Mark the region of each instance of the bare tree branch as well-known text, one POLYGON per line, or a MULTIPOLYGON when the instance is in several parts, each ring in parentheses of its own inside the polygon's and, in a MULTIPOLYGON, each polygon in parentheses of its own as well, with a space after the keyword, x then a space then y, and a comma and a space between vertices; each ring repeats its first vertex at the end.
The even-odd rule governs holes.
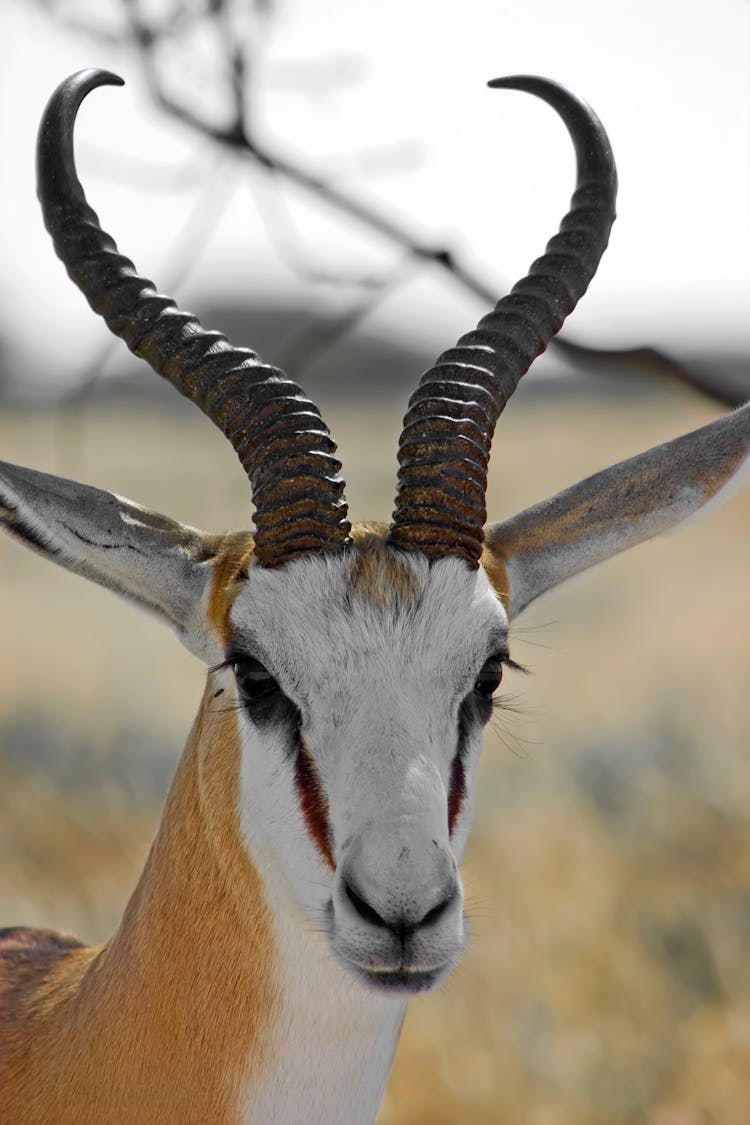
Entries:
POLYGON ((314 366, 346 336, 362 324, 364 320, 372 314, 380 303, 413 274, 415 266, 414 259, 407 255, 383 276, 376 281, 345 313, 332 324, 310 326, 289 341, 279 359, 280 366, 301 372, 314 366))
MULTIPOLYGON (((449 246, 432 244, 418 237, 402 223, 329 180, 264 145, 257 137, 248 115, 252 74, 249 61, 252 45, 238 34, 235 18, 237 9, 231 0, 205 0, 192 6, 178 0, 160 22, 148 23, 139 0, 120 0, 130 38, 141 60, 148 89, 155 103, 173 118, 210 140, 245 157, 257 168, 300 189, 337 214, 349 218, 395 246, 415 262, 429 264, 447 273, 458 286, 492 308, 499 297, 498 291, 459 259, 449 246), (216 125, 176 99, 167 89, 157 55, 161 45, 182 32, 189 21, 209 20, 217 23, 223 55, 220 61, 231 104, 230 120, 224 125, 216 125)), ((590 347, 567 335, 554 338, 550 346, 581 371, 618 374, 625 368, 645 370, 684 383, 724 403, 735 405, 744 400, 736 387, 709 374, 694 372, 668 354, 650 346, 621 349, 590 347)), ((313 281, 333 282, 332 272, 311 267, 291 245, 291 238, 281 234, 284 224, 266 208, 265 217, 279 250, 297 271, 313 281)), ((390 271, 384 278, 352 277, 343 272, 339 280, 375 292, 386 291, 391 283, 390 271)), ((252 10, 264 20, 272 10, 272 0, 255 0, 252 10)), ((38 0, 48 12, 55 6, 48 0, 38 0)), ((346 315, 341 324, 357 321, 346 315)), ((368 305, 365 297, 356 307, 368 305)))
POLYGON ((367 289, 378 289, 383 280, 381 276, 359 271, 355 272, 344 267, 328 268, 322 267, 317 260, 306 253, 302 236, 295 226, 294 221, 284 202, 283 193, 279 190, 276 179, 265 177, 265 182, 252 180, 257 208, 269 236, 279 257, 301 278, 312 283, 367 289), (264 189, 270 182, 270 190, 264 189))
POLYGON ((655 348, 647 346, 615 350, 603 349, 589 346, 583 347, 568 337, 557 339, 557 349, 581 371, 595 375, 601 371, 602 365, 614 375, 626 366, 646 375, 686 385, 710 399, 732 407, 740 406, 747 401, 750 390, 747 385, 741 387, 738 380, 723 376, 715 370, 709 371, 696 369, 655 348))
MULTIPOLYGON (((352 219, 398 246, 415 259, 430 263, 449 274, 458 285, 491 307, 498 301, 498 291, 459 260, 449 247, 433 245, 417 238, 407 227, 329 181, 262 145, 251 132, 240 110, 236 108, 235 119, 227 129, 219 129, 198 118, 166 93, 153 60, 154 37, 143 33, 136 23, 132 29, 141 49, 147 82, 154 100, 167 112, 195 130, 236 151, 244 153, 261 168, 297 186, 335 211, 352 219)), ((711 397, 732 406, 745 400, 736 387, 717 381, 713 376, 698 374, 665 352, 650 346, 622 349, 591 348, 566 335, 553 338, 550 346, 581 370, 617 373, 628 367, 654 372, 690 386, 711 397)), ((235 83, 236 103, 239 96, 237 89, 236 55, 231 55, 230 62, 235 83)), ((122 0, 131 12, 135 9, 136 0, 122 0)), ((348 317, 341 324, 350 324, 348 317)))
POLYGON ((173 193, 183 191, 198 180, 205 169, 205 156, 197 153, 184 160, 168 163, 162 163, 98 145, 84 143, 80 145, 81 154, 85 156, 88 168, 97 177, 120 185, 124 183, 154 193, 173 193))

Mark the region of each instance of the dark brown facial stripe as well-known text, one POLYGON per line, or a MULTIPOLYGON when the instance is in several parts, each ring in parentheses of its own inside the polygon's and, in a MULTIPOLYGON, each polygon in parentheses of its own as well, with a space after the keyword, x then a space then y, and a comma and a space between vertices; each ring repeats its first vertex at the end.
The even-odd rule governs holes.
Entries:
POLYGON ((461 811, 466 792, 465 781, 465 772, 461 757, 460 749, 454 757, 451 768, 450 788, 448 802, 448 819, 449 835, 453 834, 456 822, 461 811))
POLYGON ((295 768, 295 780, 297 792, 307 831, 325 864, 331 871, 335 871, 335 863, 332 855, 327 801, 322 791, 316 768, 300 736, 298 744, 295 768))

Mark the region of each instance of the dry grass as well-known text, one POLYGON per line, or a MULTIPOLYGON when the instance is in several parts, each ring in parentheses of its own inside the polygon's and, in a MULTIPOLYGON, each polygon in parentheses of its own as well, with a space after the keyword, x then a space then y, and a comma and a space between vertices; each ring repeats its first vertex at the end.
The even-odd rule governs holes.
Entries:
MULTIPOLYGON (((381 1117, 382 1125, 495 1122, 507 1125, 746 1125, 750 1117, 750 634, 750 488, 708 520, 616 560, 543 600, 515 630, 513 654, 535 671, 529 680, 514 679, 508 691, 520 696, 520 716, 508 711, 486 740, 475 829, 466 865, 473 938, 462 966, 439 992, 412 1004, 381 1117)), ((200 696, 201 670, 163 630, 90 586, 2 542, 0 553, 0 850, 0 922, 70 927, 92 940, 114 926, 145 853, 167 777, 200 696)), ((173 419, 129 406, 114 414, 58 419, 49 413, 6 414, 0 423, 1 456, 113 489, 193 523, 214 528, 242 521, 247 499, 231 453, 202 419, 181 408, 173 419)), ((497 436, 489 507, 500 517, 610 462, 707 420, 710 412, 691 399, 654 398, 647 401, 514 402, 497 436)), ((398 409, 333 412, 355 516, 388 517, 392 497, 398 409)))

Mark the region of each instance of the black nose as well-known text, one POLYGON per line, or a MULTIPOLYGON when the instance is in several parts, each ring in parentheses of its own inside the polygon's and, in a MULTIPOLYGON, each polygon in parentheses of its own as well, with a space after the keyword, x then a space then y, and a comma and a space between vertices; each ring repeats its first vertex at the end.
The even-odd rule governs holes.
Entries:
POLYGON ((386 929, 392 933, 403 938, 421 927, 436 924, 451 905, 457 892, 453 887, 449 894, 431 908, 421 917, 416 919, 403 912, 385 918, 373 907, 352 884, 348 879, 343 879, 343 888, 347 899, 356 912, 362 919, 370 924, 386 929))

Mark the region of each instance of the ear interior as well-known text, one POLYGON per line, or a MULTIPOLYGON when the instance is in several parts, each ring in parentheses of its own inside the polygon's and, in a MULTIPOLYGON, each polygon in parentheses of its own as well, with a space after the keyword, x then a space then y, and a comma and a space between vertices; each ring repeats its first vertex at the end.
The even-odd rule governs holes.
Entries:
MULTIPOLYGON (((222 556, 226 537, 213 535, 179 523, 118 496, 68 480, 0 462, 0 524, 15 539, 59 565, 113 591, 166 621, 190 650, 203 659, 214 660, 221 655, 220 642, 206 612, 217 557, 222 556)), ((249 535, 241 536, 247 552, 249 535)))
POLYGON ((575 574, 687 520, 727 495, 750 467, 750 404, 693 432, 680 437, 594 475, 510 519, 487 527, 483 563, 494 588, 503 600, 510 616, 515 618, 535 598, 575 574))

